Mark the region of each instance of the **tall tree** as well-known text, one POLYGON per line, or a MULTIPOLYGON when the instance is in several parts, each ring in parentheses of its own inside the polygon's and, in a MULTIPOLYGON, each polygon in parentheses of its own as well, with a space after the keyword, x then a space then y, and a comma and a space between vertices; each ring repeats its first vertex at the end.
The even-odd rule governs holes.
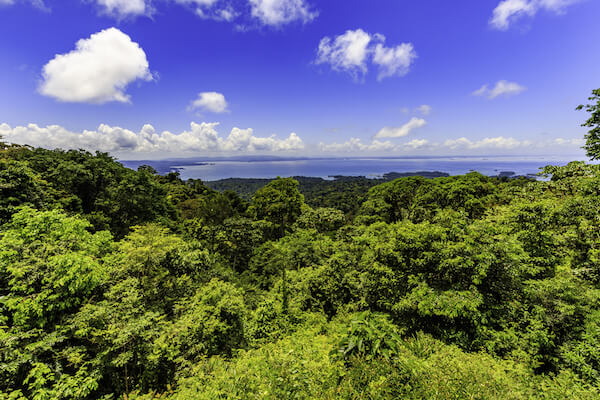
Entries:
POLYGON ((292 225, 300 215, 304 199, 298 188, 299 182, 292 178, 278 178, 257 191, 253 197, 249 212, 258 219, 263 219, 271 222, 276 230, 275 236, 283 237, 286 231, 290 229, 292 225))

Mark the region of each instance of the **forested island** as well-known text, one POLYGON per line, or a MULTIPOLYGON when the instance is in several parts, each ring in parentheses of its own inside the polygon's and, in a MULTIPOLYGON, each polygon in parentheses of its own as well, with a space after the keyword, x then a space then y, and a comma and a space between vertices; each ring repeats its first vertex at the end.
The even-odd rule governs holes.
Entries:
MULTIPOLYGON (((159 174, 149 166, 130 170, 107 154, 44 149, 2 143, 0 155, 0 399, 596 399, 600 397, 600 166, 581 162, 544 168, 545 180, 484 176, 475 172, 460 176, 429 178, 412 175, 365 187, 343 178, 330 190, 303 197, 296 179, 282 178, 269 181, 246 200, 232 191, 216 191, 198 180, 182 181, 177 173, 159 174)), ((600 107, 591 104, 587 150, 592 159, 599 158, 600 107)))

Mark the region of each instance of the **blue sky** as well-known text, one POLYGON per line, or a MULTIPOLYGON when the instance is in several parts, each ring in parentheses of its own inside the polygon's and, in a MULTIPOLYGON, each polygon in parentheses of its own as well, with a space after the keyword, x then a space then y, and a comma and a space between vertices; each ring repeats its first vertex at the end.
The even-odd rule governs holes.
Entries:
POLYGON ((597 26, 600 2, 591 0, 479 0, 449 2, 438 0, 315 1, 311 0, 9 0, 0 0, 0 133, 8 141, 50 147, 76 147, 107 151, 123 158, 242 154, 331 155, 539 154, 582 155, 580 148, 585 129, 579 126, 586 116, 574 110, 600 83, 600 44, 597 26))

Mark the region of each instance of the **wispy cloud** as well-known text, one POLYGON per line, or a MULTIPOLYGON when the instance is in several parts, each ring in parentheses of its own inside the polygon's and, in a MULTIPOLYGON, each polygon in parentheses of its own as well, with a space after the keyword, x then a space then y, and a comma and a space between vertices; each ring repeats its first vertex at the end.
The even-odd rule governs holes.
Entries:
POLYGON ((256 18, 265 25, 278 26, 295 21, 306 23, 310 22, 318 16, 318 12, 311 7, 305 0, 249 0, 251 8, 251 15, 256 18))
POLYGON ((417 111, 423 115, 426 116, 430 114, 433 108, 430 105, 424 104, 418 107, 417 107, 416 111, 417 111))
POLYGON ((486 97, 489 99, 494 99, 501 96, 508 97, 520 94, 521 93, 526 90, 526 87, 522 86, 515 82, 511 82, 504 80, 502 80, 497 82, 494 86, 490 88, 488 84, 483 85, 481 88, 471 93, 474 94, 472 95, 486 97))
POLYGON ((145 0, 95 0, 101 12, 105 14, 114 16, 120 19, 133 16, 146 15, 150 15, 153 9, 150 2, 145 0))
POLYGON ((385 127, 378 131, 374 138, 397 138, 406 136, 412 131, 426 125, 426 121, 424 119, 413 117, 410 121, 400 127, 385 127))
POLYGON ((564 13, 567 7, 572 5, 582 0, 503 0, 497 5, 489 22, 494 29, 505 30, 509 28, 512 23, 524 17, 532 17, 542 10, 554 13, 564 13))
POLYGON ((10 6, 19 3, 28 3, 39 10, 46 12, 50 12, 52 10, 45 4, 44 0, 0 0, 0 7, 5 6, 10 6))
POLYGON ((376 139, 370 142, 364 142, 358 138, 353 138, 347 141, 339 143, 320 143, 318 147, 321 152, 333 154, 339 153, 358 154, 370 153, 375 154, 410 154, 414 153, 431 155, 438 154, 459 154, 463 155, 474 154, 501 154, 512 153, 516 150, 531 153, 542 153, 547 154, 548 151, 578 151, 585 140, 577 138, 573 139, 558 138, 542 140, 530 140, 504 136, 498 136, 479 139, 471 139, 463 137, 441 141, 432 141, 422 138, 416 138, 406 142, 396 144, 389 141, 381 141, 376 139))
MULTIPOLYGON (((242 24, 258 23, 259 25, 277 27, 294 22, 309 23, 318 16, 318 11, 306 0, 245 0, 241 1, 231 0, 163 0, 162 3, 174 3, 188 8, 201 18, 231 22, 240 19, 242 24)), ((101 13, 113 16, 118 19, 130 18, 153 15, 159 2, 148 0, 94 0, 101 13)), ((0 2, 11 2, 15 0, 0 0, 0 2)))

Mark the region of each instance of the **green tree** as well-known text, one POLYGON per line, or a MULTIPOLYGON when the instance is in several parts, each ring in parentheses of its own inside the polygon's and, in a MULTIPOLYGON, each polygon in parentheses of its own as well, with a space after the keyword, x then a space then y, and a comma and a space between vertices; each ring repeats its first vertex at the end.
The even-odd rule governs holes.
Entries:
POLYGON ((37 208, 41 208, 48 204, 53 202, 53 200, 47 184, 28 166, 26 162, 0 158, 0 224, 8 222, 12 214, 17 211, 17 206, 27 205, 37 208))
POLYGON ((590 117, 582 126, 591 128, 585 136, 586 144, 582 147, 586 150, 586 154, 590 159, 595 160, 600 159, 600 89, 596 89, 592 91, 592 96, 588 98, 590 104, 577 106, 577 110, 582 110, 582 109, 591 114, 590 117))
POLYGON ((302 206, 304 203, 304 198, 298 189, 299 183, 295 179, 289 178, 278 178, 257 191, 252 198, 252 203, 248 210, 256 219, 263 219, 272 223, 275 229, 274 233, 275 237, 283 237, 286 231, 290 230, 292 225, 301 214, 302 206))
POLYGON ((106 231, 90 234, 90 223, 79 217, 69 217, 60 211, 38 211, 28 208, 24 208, 15 214, 0 237, 0 353, 3 361, 0 370, 0 392, 11 392, 18 398, 18 393, 27 398, 45 399, 58 398, 85 398, 97 388, 99 377, 92 369, 86 359, 87 350, 75 342, 69 328, 69 318, 93 298, 102 294, 102 288, 108 277, 102 258, 112 249, 112 236, 106 231))
POLYGON ((30 208, 25 208, 14 215, 11 222, 0 238, 0 282, 2 294, 0 301, 5 319, 11 326, 19 326, 26 329, 47 327, 60 320, 61 316, 75 309, 83 303, 106 278, 105 268, 103 268, 101 259, 111 248, 112 236, 106 231, 91 234, 86 230, 91 226, 88 222, 77 217, 68 217, 59 210, 38 212, 30 208))

